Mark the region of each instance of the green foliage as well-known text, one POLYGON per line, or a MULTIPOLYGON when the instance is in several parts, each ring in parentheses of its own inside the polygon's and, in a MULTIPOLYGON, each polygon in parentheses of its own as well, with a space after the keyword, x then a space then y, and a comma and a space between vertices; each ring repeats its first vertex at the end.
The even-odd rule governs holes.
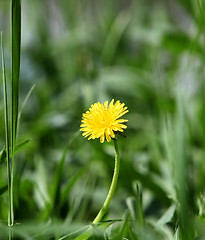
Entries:
POLYGON ((4 163, 6 160, 6 149, 4 146, 0 153, 0 164, 4 163))
POLYGON ((7 164, 8 154, 12 153, 15 158, 14 187, 14 209, 15 223, 12 229, 14 239, 74 239, 87 234, 90 239, 121 240, 178 240, 205 239, 205 186, 204 182, 205 170, 204 164, 205 150, 205 81, 204 76, 205 30, 204 26, 205 6, 203 0, 195 1, 132 0, 76 1, 61 0, 57 1, 14 1, 0 1, 0 27, 3 31, 5 57, 1 52, 2 60, 0 92, 0 239, 7 239, 11 231, 7 226, 9 202, 8 197, 7 164), (114 150, 112 142, 100 144, 99 139, 89 141, 81 136, 79 129, 82 114, 94 102, 114 99, 125 103, 129 110, 126 137, 118 136, 121 164, 118 184, 107 213, 99 224, 91 224, 104 202, 111 182, 114 165, 114 150), (5 134, 12 139, 13 145, 5 140, 5 134), (10 23, 12 36, 10 36, 10 23))

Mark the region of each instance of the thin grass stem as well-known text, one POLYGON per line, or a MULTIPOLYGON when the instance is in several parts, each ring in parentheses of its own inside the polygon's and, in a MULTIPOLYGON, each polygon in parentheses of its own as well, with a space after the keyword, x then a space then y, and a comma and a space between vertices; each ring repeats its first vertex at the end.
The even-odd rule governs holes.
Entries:
POLYGON ((7 165, 7 169, 8 187, 8 197, 9 201, 8 214, 8 226, 11 226, 12 224, 12 207, 11 182, 11 163, 9 146, 10 141, 9 136, 9 119, 8 106, 7 87, 6 74, 4 57, 3 44, 3 40, 2 31, 1 34, 1 41, 2 57, 2 61, 3 79, 4 99, 4 109, 5 125, 5 129, 6 147, 7 165))

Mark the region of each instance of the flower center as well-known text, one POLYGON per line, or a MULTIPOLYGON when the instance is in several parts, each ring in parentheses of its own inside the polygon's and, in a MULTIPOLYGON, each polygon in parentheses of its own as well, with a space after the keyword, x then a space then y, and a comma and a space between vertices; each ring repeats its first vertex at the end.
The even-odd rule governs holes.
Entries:
POLYGON ((101 127, 105 128, 109 127, 110 123, 110 119, 111 120, 109 116, 102 116, 99 122, 101 126, 101 127))
POLYGON ((100 124, 104 125, 102 126, 106 125, 107 122, 105 118, 104 118, 100 120, 100 124))

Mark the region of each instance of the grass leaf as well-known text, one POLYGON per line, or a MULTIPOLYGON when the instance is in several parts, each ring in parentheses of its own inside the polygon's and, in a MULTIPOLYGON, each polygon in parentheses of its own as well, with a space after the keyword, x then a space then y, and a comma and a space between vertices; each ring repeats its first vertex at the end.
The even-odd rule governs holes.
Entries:
POLYGON ((21 36, 21 4, 20 0, 13 0, 12 3, 12 90, 11 94, 12 100, 12 113, 11 117, 12 125, 11 131, 12 137, 12 149, 14 152, 15 146, 15 141, 17 128, 18 112, 18 108, 19 90, 19 86, 20 66, 20 56, 21 36))
POLYGON ((15 224, 14 223, 14 219, 13 198, 13 190, 14 176, 14 172, 15 166, 14 168, 15 159, 14 161, 15 149, 15 145, 17 129, 18 111, 19 90, 19 86, 20 64, 20 58, 21 36, 21 1, 19 0, 12 0, 11 10, 12 28, 12 74, 11 95, 11 139, 12 159, 11 180, 11 214, 12 212, 11 221, 11 225, 15 224))
POLYGON ((12 183, 11 174, 11 163, 9 145, 10 147, 9 129, 9 115, 8 110, 9 112, 8 106, 7 87, 6 75, 5 64, 3 46, 3 35, 1 31, 1 39, 2 57, 2 62, 3 76, 3 80, 4 98, 4 105, 5 129, 6 147, 7 168, 8 189, 8 197, 9 201, 8 214, 8 226, 13 225, 13 223, 12 218, 13 220, 12 207, 12 193, 11 181, 12 183))
POLYGON ((30 142, 30 140, 26 140, 18 144, 16 144, 15 149, 15 154, 19 152, 26 144, 30 142))

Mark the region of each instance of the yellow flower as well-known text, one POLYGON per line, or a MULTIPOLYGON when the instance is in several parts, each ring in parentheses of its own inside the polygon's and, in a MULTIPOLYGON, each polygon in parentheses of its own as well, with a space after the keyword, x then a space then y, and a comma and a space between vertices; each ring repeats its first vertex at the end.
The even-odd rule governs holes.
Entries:
POLYGON ((104 104, 102 104, 98 102, 92 105, 87 112, 83 114, 82 118, 82 122, 80 131, 84 131, 82 135, 85 137, 88 137, 88 140, 98 138, 100 138, 100 142, 103 143, 105 139, 109 142, 111 141, 111 138, 115 138, 115 132, 119 131, 122 132, 128 127, 123 123, 129 121, 124 119, 118 119, 122 116, 128 112, 127 108, 124 103, 120 103, 119 99, 114 105, 114 98, 110 103, 108 106, 108 101, 104 102, 104 104))

